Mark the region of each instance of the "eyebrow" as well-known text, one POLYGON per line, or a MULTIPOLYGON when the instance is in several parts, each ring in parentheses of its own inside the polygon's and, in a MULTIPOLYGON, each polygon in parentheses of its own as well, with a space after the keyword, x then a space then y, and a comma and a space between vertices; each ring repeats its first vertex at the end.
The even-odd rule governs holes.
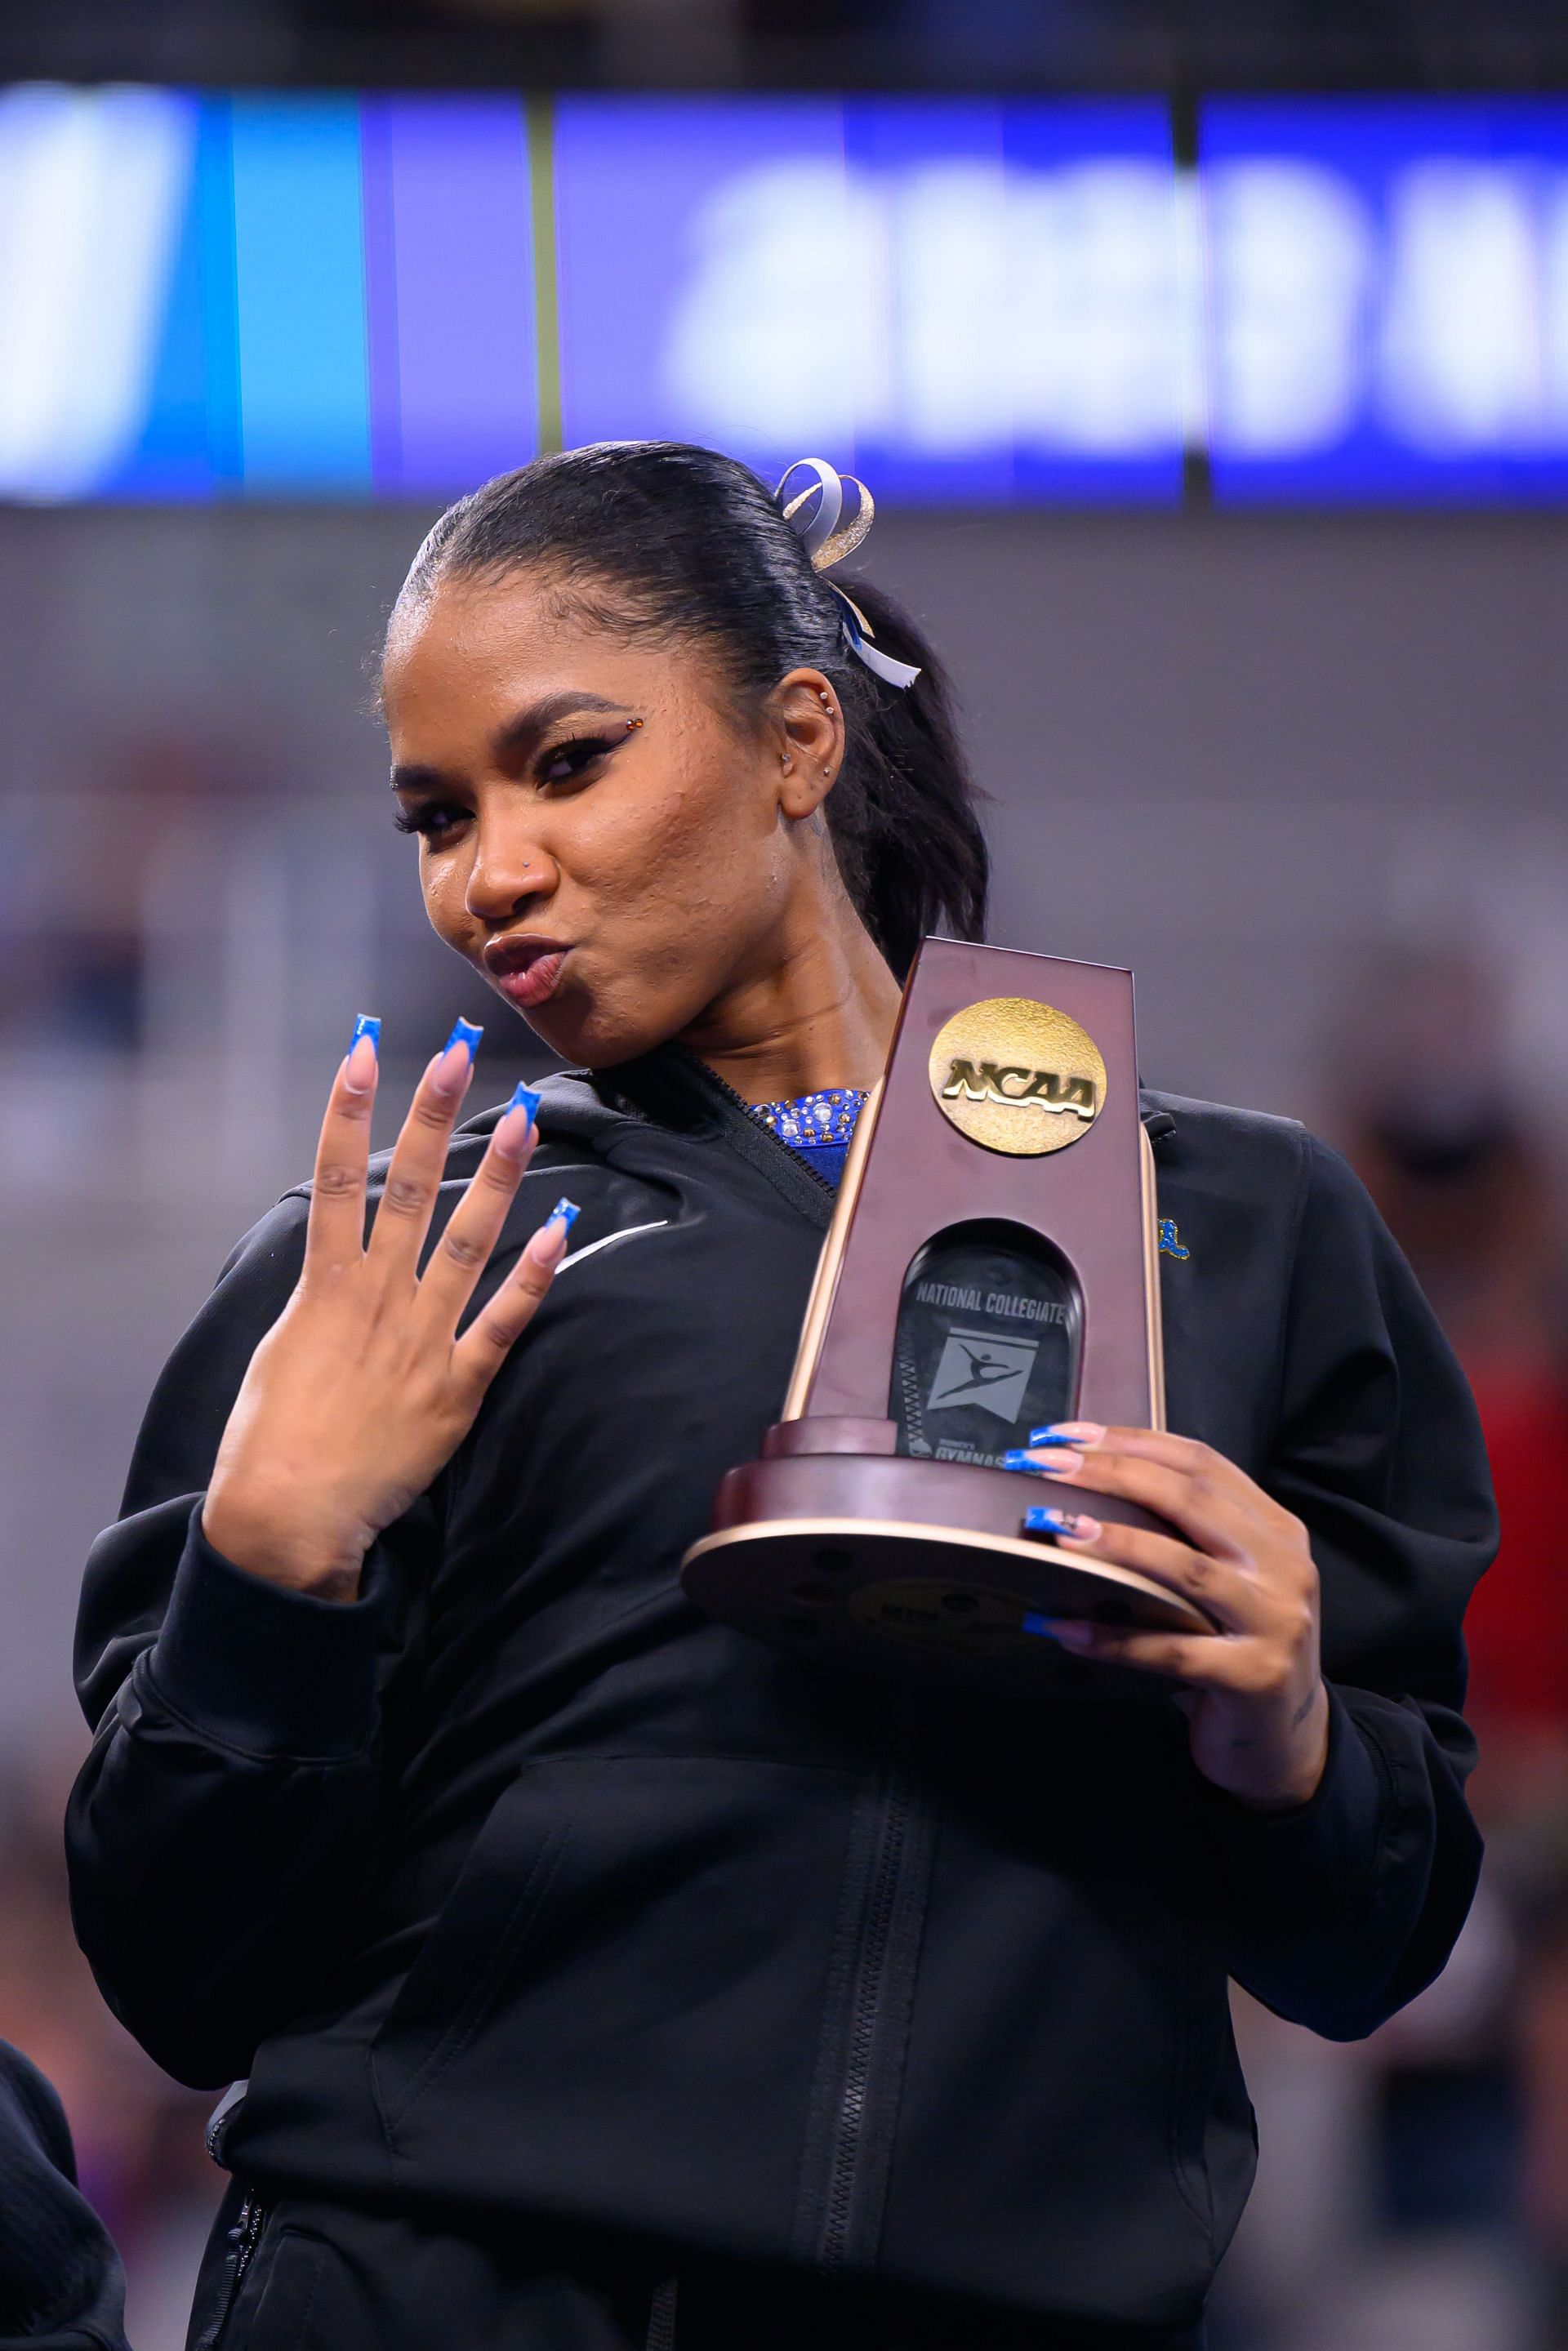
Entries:
MULTIPOLYGON (((494 756, 500 759, 525 752, 561 718, 580 712, 623 714, 624 705, 587 690, 566 690, 541 699, 516 715, 496 732, 491 747, 494 756)), ((394 767, 390 782, 393 791, 439 789, 449 780, 440 768, 419 763, 394 767)))

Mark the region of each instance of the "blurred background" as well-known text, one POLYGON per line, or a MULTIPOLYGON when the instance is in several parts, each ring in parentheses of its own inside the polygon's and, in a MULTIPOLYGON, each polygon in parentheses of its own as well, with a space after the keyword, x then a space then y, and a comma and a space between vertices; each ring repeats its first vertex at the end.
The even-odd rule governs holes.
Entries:
POLYGON ((217 2179, 201 2147, 205 2102, 161 2078, 105 2015, 70 1940, 57 1823, 83 1739, 67 1669, 80 1560, 109 1518, 150 1381, 235 1238, 308 1164, 319 1097, 359 1009, 383 1014, 392 1101, 461 1010, 490 1018, 481 1093, 498 1099, 538 1052, 424 932, 410 847, 391 832, 371 670, 382 621, 418 538, 445 498, 544 446, 664 433, 717 443, 769 471, 808 452, 865 472, 882 505, 869 566, 921 613, 955 672, 992 813, 998 942, 1134 966, 1148 1081, 1308 1119, 1352 1155, 1429 1289, 1479 1394, 1503 1499, 1504 1551, 1472 1618, 1489 1868, 1473 1921, 1442 1982, 1367 2045, 1331 2048, 1238 2003, 1264 2147, 1258 2194, 1221 2279, 1216 2351, 1558 2351, 1568 2340, 1568 808, 1563 787, 1568 567, 1568 16, 1552 0, 9 0, 0 16, 0 1210, 5 1217, 0 1433, 0 2028, 55 2075, 74 2120, 87 2184, 125 2246, 138 2351, 174 2351, 217 2179))

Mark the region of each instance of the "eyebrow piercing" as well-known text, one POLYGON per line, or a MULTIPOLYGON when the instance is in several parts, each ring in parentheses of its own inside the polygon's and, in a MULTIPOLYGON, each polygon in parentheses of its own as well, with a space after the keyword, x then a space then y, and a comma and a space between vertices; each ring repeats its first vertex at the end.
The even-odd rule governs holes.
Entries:
POLYGON ((626 729, 628 733, 643 727, 645 722, 642 717, 636 716, 627 719, 626 724, 626 729))

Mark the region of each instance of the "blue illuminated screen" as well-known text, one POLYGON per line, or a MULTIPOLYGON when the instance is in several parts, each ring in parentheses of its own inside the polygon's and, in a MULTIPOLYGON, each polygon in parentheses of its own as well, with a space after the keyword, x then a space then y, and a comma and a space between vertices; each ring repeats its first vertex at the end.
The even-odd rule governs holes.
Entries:
POLYGON ((443 498, 548 446, 654 434, 711 442, 773 473, 805 454, 863 471, 882 496, 907 503, 1176 502, 1207 488, 1218 502, 1553 500, 1568 491, 1568 101, 1218 100, 1200 110, 1197 166, 1178 168, 1160 101, 1052 101, 298 94, 18 86, 0 92, 0 496, 26 499, 443 498))
POLYGON ((1220 499, 1527 499, 1561 496, 1568 487, 1568 104, 1559 102, 1346 99, 1213 103, 1204 111, 1201 146, 1207 328, 1206 444, 1220 499))

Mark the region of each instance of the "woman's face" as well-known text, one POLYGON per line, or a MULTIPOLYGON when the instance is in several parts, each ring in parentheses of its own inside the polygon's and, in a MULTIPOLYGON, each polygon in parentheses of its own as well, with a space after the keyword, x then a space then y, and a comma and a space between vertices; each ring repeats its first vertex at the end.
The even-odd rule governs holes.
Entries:
POLYGON ((827 681, 815 671, 796 671, 776 689, 758 726, 747 728, 725 704, 722 679, 705 647, 624 638, 574 615, 550 583, 527 574, 447 582, 393 626, 382 685, 402 826, 419 834, 422 891, 433 926, 565 1058, 607 1067, 685 1030, 732 991, 766 984, 789 953, 789 914, 804 863, 829 854, 814 816, 841 759, 841 720, 827 681))

